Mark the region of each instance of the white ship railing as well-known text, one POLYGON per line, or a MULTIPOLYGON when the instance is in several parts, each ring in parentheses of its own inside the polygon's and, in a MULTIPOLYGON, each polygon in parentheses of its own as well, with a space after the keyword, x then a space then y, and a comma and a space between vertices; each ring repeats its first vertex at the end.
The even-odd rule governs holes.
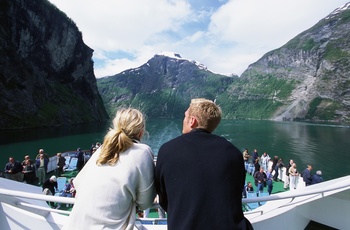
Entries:
MULTIPOLYGON (((285 202, 277 208, 282 208, 293 202, 295 198, 309 196, 314 195, 308 199, 321 198, 327 195, 328 192, 337 193, 346 190, 350 190, 350 175, 345 177, 332 180, 335 182, 329 181, 321 183, 328 186, 309 186, 302 190, 297 190, 275 194, 270 196, 251 198, 246 198, 242 199, 242 203, 249 203, 258 202, 279 200, 286 199, 291 199, 287 204, 285 202)), ((74 204, 75 199, 73 198, 54 196, 17 191, 12 190, 8 189, 4 189, 0 188, 0 198, 4 196, 8 196, 18 198, 24 198, 51 202, 55 202, 67 204, 74 204)), ((2 203, 6 203, 14 206, 28 210, 28 209, 32 209, 69 215, 70 211, 60 210, 50 208, 29 203, 19 199, 4 199, 0 199, 2 203)), ((166 221, 166 218, 138 218, 143 222, 149 222, 153 224, 157 224, 161 221, 166 221)), ((245 212, 245 215, 260 213, 262 215, 264 211, 262 209, 260 210, 245 212)), ((158 208, 160 204, 154 204, 151 208, 158 208)))
MULTIPOLYGON (((290 201, 286 203, 285 202, 281 205, 274 209, 285 207, 292 203, 296 198, 310 196, 312 196, 307 199, 315 199, 325 197, 328 193, 332 193, 332 194, 344 191, 345 190, 350 190, 350 176, 340 178, 318 184, 320 186, 314 185, 306 187, 302 190, 297 190, 275 194, 268 196, 252 198, 246 198, 242 199, 242 203, 244 204, 258 202, 270 201, 281 200, 285 200, 290 199, 290 201), (328 186, 321 186, 326 184, 328 186), (334 183, 331 182, 334 181, 334 183)), ((264 209, 260 209, 255 211, 254 210, 250 211, 244 212, 245 215, 260 213, 262 216, 264 213, 264 209)))
POLYGON ((310 195, 320 195, 323 197, 326 192, 335 191, 340 189, 345 190, 350 189, 350 179, 348 182, 343 184, 344 185, 338 185, 330 186, 325 188, 321 188, 308 191, 303 191, 287 192, 283 192, 281 193, 268 196, 252 198, 246 198, 242 199, 242 203, 246 203, 259 202, 276 200, 292 198, 293 199, 299 197, 310 195))
MULTIPOLYGON (((21 198, 25 198, 34 200, 38 200, 51 202, 55 202, 67 204, 74 204, 75 199, 66 197, 55 196, 40 194, 31 193, 18 191, 8 189, 4 189, 0 188, 0 196, 5 196, 21 198)), ((0 199, 1 202, 4 203, 21 208, 26 209, 46 211, 51 212, 64 214, 69 215, 70 211, 61 210, 57 209, 53 209, 48 206, 46 207, 29 203, 22 200, 18 200, 14 201, 11 199, 0 199)))

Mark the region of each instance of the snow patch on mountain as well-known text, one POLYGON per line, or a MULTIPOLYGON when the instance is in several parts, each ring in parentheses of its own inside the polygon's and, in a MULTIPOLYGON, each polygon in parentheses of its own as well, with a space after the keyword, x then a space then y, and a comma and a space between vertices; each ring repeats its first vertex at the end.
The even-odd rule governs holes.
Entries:
POLYGON ((188 59, 182 58, 180 54, 173 52, 172 52, 163 51, 156 55, 163 56, 165 56, 171 58, 181 60, 186 60, 190 62, 195 64, 196 65, 201 69, 206 70, 208 70, 208 68, 204 65, 194 60, 190 60, 188 59))
POLYGON ((159 53, 156 55, 163 56, 164 56, 172 58, 185 60, 187 59, 183 59, 180 54, 175 53, 173 52, 163 51, 159 53))
POLYGON ((350 9, 350 2, 348 3, 347 3, 340 7, 336 9, 325 18, 327 20, 332 18, 336 15, 342 12, 343 11, 348 10, 346 9, 350 9))
MULTIPOLYGON (((198 66, 198 68, 202 69, 203 70, 209 71, 213 73, 215 73, 215 72, 212 71, 207 68, 208 67, 204 65, 197 61, 193 60, 191 60, 183 58, 182 57, 180 54, 173 52, 163 51, 155 55, 161 56, 165 56, 173 59, 182 60, 186 60, 198 66)), ((217 73, 215 74, 218 74, 230 77, 237 76, 237 74, 233 73, 217 73)))

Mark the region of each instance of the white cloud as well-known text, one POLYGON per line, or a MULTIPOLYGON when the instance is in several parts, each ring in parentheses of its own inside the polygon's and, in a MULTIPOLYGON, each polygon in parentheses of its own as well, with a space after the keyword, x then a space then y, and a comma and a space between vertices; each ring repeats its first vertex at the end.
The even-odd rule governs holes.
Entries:
POLYGON ((209 26, 209 32, 218 37, 222 42, 234 42, 254 44, 267 44, 276 41, 278 42, 282 40, 286 41, 290 39, 294 36, 313 25, 323 17, 330 13, 330 8, 323 15, 316 4, 319 1, 311 0, 306 1, 298 0, 292 1, 270 0, 259 1, 253 0, 246 0, 244 1, 232 1, 221 7, 216 13, 212 15, 212 20, 209 26))
POLYGON ((256 61, 265 53, 281 46, 298 34, 311 27, 338 7, 345 4, 347 0, 330 1, 326 0, 266 0, 262 1, 254 0, 235 0, 214 2, 210 1, 204 1, 199 4, 194 1, 178 0, 150 0, 146 1, 132 0, 104 0, 100 1, 86 0, 49 0, 76 22, 78 28, 82 31, 84 42, 94 50, 95 76, 100 77, 114 75, 124 70, 137 67, 143 64, 157 53, 164 51, 171 51, 181 54, 182 57, 195 60, 207 66, 210 70, 220 73, 235 73, 240 74, 252 63, 256 61))
POLYGON ((134 50, 141 46, 146 42, 152 41, 152 36, 165 30, 171 30, 176 31, 187 17, 190 12, 190 6, 184 1, 168 2, 170 1, 148 0, 146 5, 137 0, 106 0, 102 1, 82 0, 51 0, 57 7, 62 9, 70 17, 75 21, 79 28, 83 33, 83 37, 85 42, 94 49, 109 50, 134 50))
POLYGON ((127 69, 134 65, 134 61, 132 61, 126 58, 122 58, 120 59, 110 60, 106 60, 106 62, 104 64, 103 68, 97 68, 95 66, 95 74, 98 76, 109 76, 122 72, 122 71, 127 69))

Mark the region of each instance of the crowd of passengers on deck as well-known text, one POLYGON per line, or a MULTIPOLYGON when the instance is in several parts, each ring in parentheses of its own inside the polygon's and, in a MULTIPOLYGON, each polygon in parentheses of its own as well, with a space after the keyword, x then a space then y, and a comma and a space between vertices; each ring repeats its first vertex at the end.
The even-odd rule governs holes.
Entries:
MULTIPOLYGON (((285 165, 282 158, 275 156, 272 158, 265 152, 260 156, 256 148, 250 155, 248 149, 244 149, 242 153, 244 161, 246 173, 247 173, 253 176, 257 194, 264 191, 264 188, 266 188, 269 195, 272 193, 273 187, 273 182, 283 181, 278 178, 284 178, 284 190, 292 189, 296 189, 299 177, 301 177, 306 186, 318 183, 323 182, 322 174, 321 170, 317 170, 315 174, 312 174, 312 165, 309 164, 301 173, 298 171, 297 166, 293 159, 289 160, 288 164, 285 165)), ((253 192, 254 188, 251 182, 247 182, 242 193, 245 199, 247 192, 253 192)))
MULTIPOLYGON (((51 176, 52 173, 48 173, 49 156, 45 153, 44 149, 39 149, 38 153, 33 161, 28 154, 24 156, 24 160, 21 162, 17 160, 12 156, 9 157, 9 161, 6 164, 2 173, 1 171, 1 176, 14 181, 23 182, 29 184, 42 186, 47 179, 47 176, 51 176)), ((81 170, 87 161, 96 150, 100 147, 101 143, 97 142, 96 144, 92 144, 89 151, 84 151, 80 148, 78 148, 73 157, 77 158, 77 163, 76 168, 78 172, 81 170)), ((68 168, 69 162, 66 162, 66 158, 62 156, 62 153, 57 153, 57 167, 54 171, 55 176, 59 177, 64 174, 66 168, 68 168)))
MULTIPOLYGON (((306 186, 318 183, 323 181, 322 172, 318 169, 314 175, 311 174, 312 166, 308 165, 306 169, 300 174, 293 159, 290 159, 287 165, 284 164, 283 159, 276 156, 272 158, 265 152, 260 156, 256 148, 250 155, 247 148, 242 153, 244 161, 246 173, 247 173, 253 176, 256 189, 257 192, 263 192, 266 187, 268 194, 271 194, 273 189, 273 181, 277 182, 281 181, 278 177, 283 173, 285 173, 284 188, 286 190, 296 188, 296 181, 298 176, 301 175, 306 186), (285 166, 285 172, 282 171, 285 166)), ((28 154, 21 163, 13 157, 9 157, 9 162, 5 165, 4 174, 3 174, 5 178, 30 184, 38 183, 38 185, 43 185, 47 179, 46 179, 48 159, 48 156, 43 149, 39 149, 39 152, 33 161, 28 154)), ((77 168, 79 172, 89 158, 100 146, 100 141, 90 147, 90 152, 87 156, 79 147, 75 155, 78 160, 77 168)), ((57 168, 55 171, 56 176, 60 177, 64 172, 65 167, 67 167, 66 160, 60 153, 57 153, 57 168)), ((246 183, 243 193, 243 197, 246 197, 246 190, 255 191, 251 183, 246 183)))
MULTIPOLYGON (((278 182, 282 177, 282 173, 285 173, 284 180, 284 190, 296 189, 297 179, 301 175, 306 186, 324 181, 323 180, 322 173, 319 169, 314 175, 311 174, 312 166, 308 165, 306 169, 300 174, 295 163, 292 158, 286 166, 282 159, 275 155, 272 159, 266 151, 260 156, 256 148, 251 154, 246 148, 242 153, 246 172, 254 177, 255 189, 250 181, 246 183, 243 190, 242 195, 245 199, 247 196, 247 192, 255 192, 258 194, 262 192, 266 189, 269 195, 273 192, 273 182, 278 182), (282 170, 285 166, 285 171, 282 170)), ((61 153, 57 153, 57 168, 54 175, 46 180, 47 168, 49 157, 41 148, 33 161, 28 154, 21 163, 13 157, 9 157, 9 161, 5 166, 3 177, 13 180, 30 184, 37 184, 43 188, 43 194, 54 195, 57 188, 57 177, 63 176, 66 166, 67 168, 66 160, 61 153)), ((102 145, 98 142, 91 145, 88 155, 78 148, 74 156, 78 159, 77 167, 78 173, 82 168, 91 155, 102 145)), ((60 196, 75 197, 73 178, 66 184, 66 187, 60 196)), ((148 216, 149 209, 147 209, 139 216, 148 216)), ((50 203, 52 207, 61 208, 60 203, 56 206, 52 203, 50 203)), ((162 214, 165 210, 160 210, 162 214)))

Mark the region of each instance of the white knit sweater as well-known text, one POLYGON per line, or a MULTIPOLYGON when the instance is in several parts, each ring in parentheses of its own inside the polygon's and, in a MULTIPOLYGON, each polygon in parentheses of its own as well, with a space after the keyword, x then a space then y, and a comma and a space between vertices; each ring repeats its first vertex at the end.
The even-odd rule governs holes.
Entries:
POLYGON ((130 149, 120 154, 120 157, 116 165, 112 166, 107 165, 97 166, 96 161, 100 153, 100 149, 96 151, 74 180, 74 184, 77 191, 76 196, 76 201, 68 221, 63 228, 64 230, 87 229, 134 229, 136 214, 136 206, 143 210, 149 207, 153 202, 155 196, 154 179, 154 171, 153 154, 149 146, 139 143, 135 143, 130 149))

